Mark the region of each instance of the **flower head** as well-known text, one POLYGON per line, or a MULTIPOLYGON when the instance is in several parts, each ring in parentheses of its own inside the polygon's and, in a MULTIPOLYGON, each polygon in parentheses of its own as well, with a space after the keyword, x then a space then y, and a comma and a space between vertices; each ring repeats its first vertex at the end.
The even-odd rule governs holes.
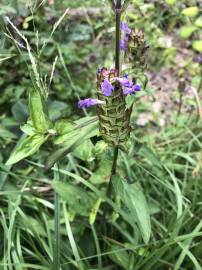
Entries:
POLYGON ((81 108, 86 108, 99 104, 103 104, 104 102, 97 99, 87 98, 88 99, 80 100, 78 102, 78 107, 81 108))

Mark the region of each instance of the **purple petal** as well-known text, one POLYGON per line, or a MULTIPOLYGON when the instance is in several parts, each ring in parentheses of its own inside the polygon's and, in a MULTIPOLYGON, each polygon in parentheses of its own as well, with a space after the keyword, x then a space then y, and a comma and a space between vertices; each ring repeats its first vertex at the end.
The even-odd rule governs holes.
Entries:
POLYGON ((201 64, 202 64, 202 55, 200 55, 194 58, 194 62, 201 64))
POLYGON ((124 95, 128 95, 133 94, 141 90, 141 86, 137 85, 133 85, 132 87, 124 87, 123 92, 124 95))
POLYGON ((114 88, 110 82, 110 81, 106 79, 102 82, 101 87, 102 91, 105 96, 111 96, 112 92, 114 89, 114 88))
POLYGON ((128 47, 124 40, 121 39, 120 42, 120 49, 124 51, 125 51, 129 48, 128 47))
POLYGON ((87 108, 98 104, 102 104, 105 103, 97 99, 87 98, 88 99, 80 100, 78 102, 78 107, 81 108, 87 108))
POLYGON ((120 25, 121 31, 122 29, 125 33, 130 34, 131 33, 131 29, 128 27, 127 23, 123 22, 122 21, 120 25))
POLYGON ((133 90, 137 92, 140 91, 141 91, 141 86, 139 85, 134 85, 133 88, 133 90))
POLYGON ((129 88, 133 87, 133 83, 129 81, 128 77, 120 78, 119 77, 115 79, 124 87, 129 87, 129 88))

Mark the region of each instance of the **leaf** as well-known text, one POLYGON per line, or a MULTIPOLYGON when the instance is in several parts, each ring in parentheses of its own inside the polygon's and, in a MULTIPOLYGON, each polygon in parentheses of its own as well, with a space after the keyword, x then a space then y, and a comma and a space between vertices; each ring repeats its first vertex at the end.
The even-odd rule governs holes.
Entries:
POLYGON ((81 133, 85 134, 89 131, 89 127, 94 127, 92 131, 93 133, 94 134, 89 133, 90 137, 88 138, 98 135, 98 133, 97 122, 90 122, 92 121, 92 117, 91 119, 84 117, 84 119, 81 118, 80 121, 75 122, 75 124, 72 123, 66 120, 63 120, 63 122, 58 122, 58 124, 56 126, 56 130, 62 136, 57 136, 54 140, 54 144, 61 144, 65 142, 67 142, 73 139, 74 140, 76 136, 80 137, 81 133))
POLYGON ((192 34, 192 33, 198 29, 196 26, 192 25, 186 25, 188 26, 183 26, 180 30, 180 34, 181 38, 185 39, 189 38, 192 34))
POLYGON ((176 0, 165 0, 166 4, 170 5, 174 5, 176 2, 176 0))
POLYGON ((80 145, 80 147, 75 149, 74 151, 74 155, 78 158, 84 161, 91 162, 94 160, 94 157, 92 152, 94 147, 94 146, 90 139, 86 140, 80 145))
POLYGON ((116 245, 112 245, 110 251, 109 255, 108 255, 113 262, 117 264, 121 267, 125 269, 126 270, 128 270, 129 262, 129 258, 130 260, 128 252, 124 250, 120 246, 116 245))
POLYGON ((55 125, 55 129, 56 131, 59 135, 64 135, 70 132, 75 128, 75 124, 66 119, 59 119, 61 120, 56 121, 55 125))
POLYGON ((12 113, 14 118, 17 122, 25 122, 28 116, 28 109, 25 101, 24 100, 20 100, 18 101, 13 105, 11 111, 12 109, 12 113))
POLYGON ((21 130, 26 134, 31 136, 32 135, 36 134, 36 130, 34 128, 31 124, 31 122, 30 124, 29 122, 25 124, 20 127, 21 130))
POLYGON ((16 137, 16 135, 7 129, 2 125, 0 125, 0 138, 2 138, 6 140, 13 139, 17 138, 16 137))
POLYGON ((6 165, 10 165, 14 164, 23 159, 27 157, 32 155, 39 150, 40 146, 47 140, 49 136, 47 134, 46 136, 44 135, 36 134, 31 136, 23 138, 20 142, 16 147, 12 153, 6 164, 6 165))
MULTIPOLYGON (((86 140, 97 135, 98 133, 97 123, 91 123, 89 126, 78 129, 75 130, 66 134, 62 141, 64 146, 56 150, 51 154, 46 163, 46 168, 47 170, 51 168, 60 158, 65 157, 68 153, 72 152, 72 151, 86 140)), ((60 136, 57 138, 56 138, 57 143, 58 143, 57 139, 59 140, 60 140, 60 136)))
POLYGON ((52 181, 52 186, 57 193, 62 197, 64 201, 66 201, 68 205, 70 210, 72 210, 78 214, 82 215, 83 216, 88 216, 93 205, 95 200, 92 192, 84 190, 84 189, 76 185, 71 184, 66 182, 56 181, 52 181))
POLYGON ((46 133, 48 130, 52 128, 52 124, 48 116, 46 105, 44 97, 40 94, 40 92, 34 89, 32 89, 29 94, 29 107, 31 119, 34 127, 38 132, 42 133, 46 133))
POLYGON ((200 40, 195 40, 197 41, 193 41, 192 46, 196 51, 201 52, 202 52, 202 41, 200 40))
POLYGON ((113 185, 117 194, 118 195, 119 195, 122 201, 127 207, 131 214, 130 216, 132 220, 133 218, 135 223, 136 221, 137 223, 139 228, 143 239, 145 243, 148 243, 151 233, 151 225, 149 211, 147 203, 145 197, 143 193, 137 184, 129 184, 119 176, 118 175, 114 175, 112 179, 113 185))
POLYGON ((198 18, 197 19, 194 24, 198 27, 202 28, 202 16, 201 16, 198 18))
POLYGON ((93 225, 96 219, 97 213, 99 209, 102 202, 102 200, 103 199, 99 198, 98 199, 93 206, 90 213, 89 218, 89 222, 92 226, 93 225))
POLYGON ((106 160, 101 160, 101 162, 99 162, 99 164, 98 168, 93 174, 90 178, 90 182, 92 182, 94 184, 100 184, 108 182, 110 177, 111 169, 112 165, 112 161, 106 160))
POLYGON ((192 6, 194 7, 189 7, 182 10, 182 14, 189 17, 194 17, 198 14, 199 10, 197 6, 192 6))

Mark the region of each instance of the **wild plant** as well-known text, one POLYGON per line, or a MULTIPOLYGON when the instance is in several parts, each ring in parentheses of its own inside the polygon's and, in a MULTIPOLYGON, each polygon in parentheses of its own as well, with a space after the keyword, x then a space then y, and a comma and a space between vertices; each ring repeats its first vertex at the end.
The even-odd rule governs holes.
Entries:
MULTIPOLYGON (((54 175, 54 179, 57 183, 60 178, 59 171, 61 159, 76 148, 80 146, 85 140, 97 137, 101 137, 113 153, 113 159, 110 178, 106 194, 100 194, 101 198, 96 205, 93 218, 91 215, 92 224, 94 221, 99 207, 102 201, 109 203, 115 211, 122 215, 132 227, 134 222, 137 222, 142 235, 143 240, 147 243, 150 237, 151 229, 149 213, 144 195, 139 189, 137 185, 127 183, 123 176, 117 173, 117 160, 120 151, 127 152, 127 143, 129 139, 131 131, 130 121, 134 103, 137 99, 136 94, 146 87, 147 79, 144 73, 146 66, 146 55, 148 46, 145 40, 143 31, 139 29, 131 29, 126 22, 122 21, 122 15, 130 1, 128 0, 111 0, 110 3, 115 16, 115 63, 113 67, 104 67, 98 68, 97 73, 96 98, 88 98, 78 101, 78 107, 84 110, 92 106, 96 106, 97 116, 89 117, 84 117, 74 122, 64 119, 57 120, 55 123, 49 117, 47 101, 49 92, 49 87, 42 78, 38 67, 37 58, 25 36, 21 33, 9 18, 5 18, 6 28, 6 36, 14 42, 21 55, 21 49, 26 50, 30 61, 27 66, 29 71, 32 84, 29 91, 29 112, 30 116, 26 124, 21 127, 24 134, 20 139, 7 162, 7 165, 12 165, 34 154, 47 142, 51 142, 53 150, 48 159, 45 165, 46 171, 53 167, 54 175), (133 215, 130 218, 116 205, 119 200, 118 206, 122 202, 133 215), (12 31, 25 43, 22 47, 13 36, 12 31), (114 204, 111 200, 113 192, 113 186, 116 199, 114 204), (122 71, 121 64, 121 59, 123 59, 125 68, 122 71)), ((60 269, 60 198, 56 186, 55 199, 55 226, 54 247, 53 269, 60 269)), ((61 21, 68 12, 67 10, 62 17, 54 26, 51 37, 61 21)), ((40 55, 47 43, 44 43, 43 47, 38 52, 40 55)), ((54 62, 50 78, 53 76, 55 64, 54 62)))

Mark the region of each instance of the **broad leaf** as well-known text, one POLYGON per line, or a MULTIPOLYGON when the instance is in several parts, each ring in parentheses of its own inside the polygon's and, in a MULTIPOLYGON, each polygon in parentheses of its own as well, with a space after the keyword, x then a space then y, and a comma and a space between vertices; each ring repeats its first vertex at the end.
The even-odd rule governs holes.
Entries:
POLYGON ((192 46, 196 51, 201 52, 202 52, 202 41, 200 40, 195 40, 194 42, 193 40, 192 46))
POLYGON ((23 159, 34 154, 36 152, 37 152, 41 145, 48 139, 48 135, 47 135, 36 134, 31 136, 23 138, 20 142, 16 147, 12 153, 6 164, 6 165, 10 165, 14 164, 23 159))
POLYGON ((52 186, 57 193, 66 201, 69 207, 70 211, 72 210, 78 214, 85 216, 88 216, 93 205, 94 205, 95 199, 92 192, 88 191, 87 191, 76 185, 71 184, 66 182, 56 181, 52 181, 52 186))
POLYGON ((52 128, 52 124, 48 116, 48 114, 46 104, 44 97, 40 94, 40 92, 34 89, 32 89, 29 94, 29 108, 31 120, 33 124, 33 126, 36 130, 37 131, 41 133, 45 133, 50 129, 52 128))
POLYGON ((129 260, 130 260, 128 252, 123 250, 122 249, 120 246, 116 245, 112 245, 110 251, 109 256, 112 261, 117 264, 124 269, 126 270, 130 269, 128 268, 129 264, 129 260), (121 253, 120 251, 121 248, 121 253))
POLYGON ((198 29, 196 26, 192 25, 185 25, 187 26, 183 26, 180 30, 180 36, 184 39, 186 39, 190 37, 194 31, 198 29))
POLYGON ((151 227, 149 211, 147 203, 145 197, 143 193, 137 184, 128 184, 125 180, 120 178, 120 176, 116 175, 115 174, 112 180, 116 192, 120 197, 122 201, 128 209, 130 212, 130 218, 135 222, 137 222, 139 228, 143 239, 145 243, 149 243, 148 242, 150 238, 151 231, 151 227))
POLYGON ((91 123, 90 125, 82 128, 76 129, 71 132, 70 132, 65 135, 65 141, 63 136, 62 138, 62 141, 60 140, 61 136, 60 136, 53 142, 58 143, 62 143, 63 141, 63 147, 60 148, 56 150, 51 154, 46 163, 46 168, 47 170, 51 168, 60 158, 65 157, 68 153, 72 152, 72 151, 86 140, 97 135, 98 134, 98 130, 97 123, 91 123))
POLYGON ((192 7, 185 8, 182 12, 183 15, 190 17, 194 17, 198 14, 199 10, 200 9, 196 6, 192 6, 192 7))

